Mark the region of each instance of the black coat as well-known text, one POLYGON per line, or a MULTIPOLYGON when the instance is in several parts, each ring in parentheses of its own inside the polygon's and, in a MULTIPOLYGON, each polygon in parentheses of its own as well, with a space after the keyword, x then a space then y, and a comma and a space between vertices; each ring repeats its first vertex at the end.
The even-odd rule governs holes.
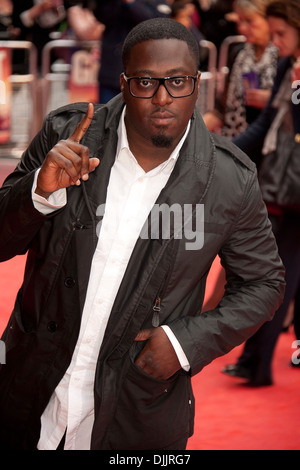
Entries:
MULTIPOLYGON (((282 300, 284 288, 284 273, 258 186, 254 164, 229 142, 208 132, 199 114, 195 111, 189 132, 169 181, 159 196, 157 204, 205 204, 204 246, 197 250, 186 250, 186 239, 171 232, 170 239, 138 239, 111 313, 99 355, 95 381, 95 421, 91 449, 160 449, 193 432, 194 402, 190 378, 217 357, 227 352, 253 334, 261 324, 270 319, 282 300), (191 366, 189 374, 181 370, 168 380, 154 380, 134 365, 134 359, 142 345, 133 341, 140 328, 152 327, 153 305, 159 295, 161 299, 160 324, 168 324, 183 347, 191 366), (201 314, 207 274, 218 253, 228 276, 225 294, 216 309, 201 314)), ((90 149, 90 155, 100 157, 101 164, 80 187, 73 186, 67 189, 68 204, 48 217, 41 214, 32 205, 31 190, 35 170, 41 165, 47 153, 59 139, 68 137, 86 112, 86 104, 70 105, 51 113, 37 137, 33 140, 14 173, 8 177, 0 191, 0 261, 28 251, 28 258, 23 285, 18 295, 13 313, 3 336, 7 350, 6 365, 2 365, 0 371, 0 447, 14 449, 34 449, 39 438, 41 414, 70 363, 77 339, 92 259, 96 244, 97 207, 105 202, 107 185, 117 146, 117 128, 123 105, 119 95, 104 107, 96 106, 94 118, 83 140, 90 149)))

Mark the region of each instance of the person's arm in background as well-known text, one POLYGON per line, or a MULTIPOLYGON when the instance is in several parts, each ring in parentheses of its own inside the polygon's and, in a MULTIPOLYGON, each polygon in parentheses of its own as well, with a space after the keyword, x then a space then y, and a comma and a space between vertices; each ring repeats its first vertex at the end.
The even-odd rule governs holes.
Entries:
POLYGON ((47 11, 52 9, 54 5, 53 0, 42 0, 41 2, 37 4, 32 4, 34 5, 30 8, 25 10, 20 14, 20 18, 25 27, 30 28, 34 25, 35 20, 43 13, 47 11))
POLYGON ((142 21, 155 17, 164 16, 168 16, 167 12, 171 11, 166 0, 160 0, 149 4, 143 0, 101 0, 97 2, 97 6, 95 10, 95 17, 105 25, 112 23, 119 14, 120 16, 126 7, 127 13, 136 24, 142 21), (160 10, 166 10, 163 12, 160 10))
POLYGON ((128 13, 134 22, 138 23, 154 17, 161 17, 170 16, 171 10, 168 4, 165 0, 155 0, 151 4, 143 0, 122 0, 122 3, 127 6, 128 13))
POLYGON ((272 123, 274 116, 274 111, 272 108, 272 102, 278 91, 282 80, 287 69, 287 59, 282 59, 284 60, 279 61, 277 73, 272 91, 271 96, 266 106, 262 111, 258 118, 241 134, 237 136, 233 139, 233 143, 246 153, 253 152, 257 148, 261 147, 263 143, 267 133, 272 123))

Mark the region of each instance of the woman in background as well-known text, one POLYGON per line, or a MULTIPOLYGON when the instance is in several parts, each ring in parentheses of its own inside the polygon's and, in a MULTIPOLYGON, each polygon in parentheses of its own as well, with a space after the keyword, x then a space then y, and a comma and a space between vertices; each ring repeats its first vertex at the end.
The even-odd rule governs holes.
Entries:
MULTIPOLYGON (((231 139, 244 131, 258 116, 269 100, 276 73, 278 53, 271 41, 269 26, 265 16, 266 8, 271 0, 235 0, 234 9, 236 15, 238 30, 246 39, 245 47, 238 53, 231 69, 228 84, 221 98, 217 103, 216 108, 204 114, 204 120, 209 130, 219 133, 231 139)), ((260 152, 256 152, 249 155, 258 165, 260 160, 260 152)))
MULTIPOLYGON (((284 158, 285 149, 281 142, 287 143, 291 142, 292 147, 300 159, 300 137, 299 86, 297 91, 294 86, 300 79, 300 4, 299 0, 272 1, 266 10, 274 45, 278 48, 281 58, 271 98, 267 106, 258 119, 242 134, 233 140, 236 145, 246 152, 253 151, 258 144, 263 144, 263 152, 267 155, 281 147, 280 155, 284 158)), ((235 365, 228 365, 223 372, 230 376, 247 378, 251 385, 260 386, 273 384, 271 365, 276 344, 281 331, 290 304, 294 299, 294 328, 298 346, 294 352, 291 348, 291 366, 299 368, 300 364, 299 346, 300 342, 300 212, 295 210, 289 210, 277 204, 266 201, 270 218, 282 260, 286 270, 286 290, 283 303, 276 313, 272 321, 265 324, 246 343, 242 354, 235 365)), ((265 176, 259 173, 261 185, 267 180, 265 176)), ((274 168, 270 168, 270 173, 274 168)))

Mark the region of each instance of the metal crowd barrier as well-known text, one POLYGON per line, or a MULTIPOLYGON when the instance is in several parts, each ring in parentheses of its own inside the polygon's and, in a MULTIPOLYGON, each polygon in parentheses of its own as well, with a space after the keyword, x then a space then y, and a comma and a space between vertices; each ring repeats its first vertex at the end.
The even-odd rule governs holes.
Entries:
MULTIPOLYGON (((72 70, 71 57, 72 59, 72 53, 77 50, 83 50, 100 49, 101 47, 99 41, 79 41, 71 39, 59 39, 48 42, 43 50, 42 55, 42 113, 44 117, 49 111, 70 103, 70 73, 72 70), (51 59, 53 52, 59 57, 54 63, 51 59)), ((85 101, 84 97, 81 100, 80 95, 78 101, 85 101)), ((100 68, 100 57, 99 59, 98 65, 100 68)))
POLYGON ((207 71, 201 71, 200 85, 199 96, 197 102, 197 106, 202 115, 207 111, 214 108, 215 102, 216 83, 217 77, 217 57, 218 55, 216 47, 212 42, 205 40, 201 40, 199 44, 201 49, 207 50, 208 56, 208 60, 207 71))
POLYGON ((4 40, 0 42, 0 48, 10 50, 11 54, 16 50, 24 50, 28 57, 28 73, 20 74, 11 74, 9 78, 11 85, 11 124, 9 141, 0 145, 0 157, 19 157, 37 131, 39 124, 39 111, 37 105, 37 52, 35 47, 30 41, 16 41, 4 40))
POLYGON ((232 46, 245 43, 246 39, 244 35, 236 35, 234 36, 229 36, 222 42, 219 53, 218 71, 217 80, 217 84, 216 91, 217 95, 221 94, 224 90, 227 78, 230 70, 228 64, 230 52, 232 46))

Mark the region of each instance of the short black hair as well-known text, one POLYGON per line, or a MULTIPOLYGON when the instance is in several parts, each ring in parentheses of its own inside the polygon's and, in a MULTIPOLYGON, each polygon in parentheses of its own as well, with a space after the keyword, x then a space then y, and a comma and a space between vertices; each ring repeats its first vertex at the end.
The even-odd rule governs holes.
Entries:
POLYGON ((177 39, 186 42, 191 53, 195 60, 195 64, 199 69, 200 63, 200 51, 198 42, 192 32, 183 25, 177 21, 169 18, 164 18, 158 17, 140 23, 129 32, 124 42, 123 47, 122 55, 123 69, 126 70, 126 67, 130 58, 131 49, 137 44, 149 40, 172 39, 177 39))

